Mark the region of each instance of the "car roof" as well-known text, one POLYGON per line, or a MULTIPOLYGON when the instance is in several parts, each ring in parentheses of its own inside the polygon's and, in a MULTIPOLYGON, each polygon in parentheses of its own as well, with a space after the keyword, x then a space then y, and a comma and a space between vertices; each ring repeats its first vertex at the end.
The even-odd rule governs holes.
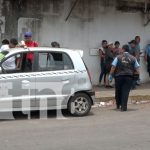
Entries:
POLYGON ((24 48, 14 48, 6 50, 10 53, 8 55, 14 54, 15 53, 24 52, 28 52, 33 51, 31 52, 37 51, 35 52, 42 51, 50 51, 53 52, 51 51, 58 52, 64 52, 68 54, 74 53, 75 51, 79 53, 82 58, 83 54, 83 50, 74 50, 76 49, 72 50, 74 49, 59 48, 44 47, 28 47, 24 48))

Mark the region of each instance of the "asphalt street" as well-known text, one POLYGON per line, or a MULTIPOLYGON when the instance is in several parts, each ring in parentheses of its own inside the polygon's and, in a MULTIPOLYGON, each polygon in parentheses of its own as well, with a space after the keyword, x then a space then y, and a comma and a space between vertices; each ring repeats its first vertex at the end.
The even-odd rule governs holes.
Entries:
POLYGON ((32 114, 32 119, 28 120, 23 116, 19 114, 16 115, 17 119, 12 121, 8 120, 0 120, 0 150, 150 150, 150 104, 143 104, 141 105, 129 105, 129 112, 124 112, 116 111, 113 107, 103 108, 93 108, 89 116, 85 117, 71 117, 65 112, 66 119, 56 119, 55 111, 50 111, 48 119, 38 119, 38 113, 36 112, 32 114))

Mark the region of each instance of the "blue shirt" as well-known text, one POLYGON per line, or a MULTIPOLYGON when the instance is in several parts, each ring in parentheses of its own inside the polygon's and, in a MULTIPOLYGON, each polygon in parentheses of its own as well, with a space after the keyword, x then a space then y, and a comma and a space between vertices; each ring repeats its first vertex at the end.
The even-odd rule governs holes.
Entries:
POLYGON ((150 44, 148 44, 146 48, 146 53, 149 57, 150 55, 150 44))
MULTIPOLYGON (((118 58, 116 57, 112 63, 112 66, 116 67, 118 62, 118 58)), ((135 68, 139 68, 140 66, 138 62, 137 61, 136 59, 134 66, 135 68)))

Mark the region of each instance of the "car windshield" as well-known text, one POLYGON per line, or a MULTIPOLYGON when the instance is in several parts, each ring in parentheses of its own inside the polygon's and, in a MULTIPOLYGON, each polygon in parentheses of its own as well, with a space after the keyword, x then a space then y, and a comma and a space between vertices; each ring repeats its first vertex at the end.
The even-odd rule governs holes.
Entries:
POLYGON ((0 52, 0 63, 2 61, 9 52, 7 51, 4 51, 0 52))

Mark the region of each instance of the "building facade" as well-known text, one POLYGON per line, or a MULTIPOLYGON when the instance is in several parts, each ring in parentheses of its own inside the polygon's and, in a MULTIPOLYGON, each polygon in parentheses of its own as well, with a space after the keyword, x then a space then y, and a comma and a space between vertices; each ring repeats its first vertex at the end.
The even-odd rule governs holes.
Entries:
MULTIPOLYGON (((75 49, 80 49, 84 50, 84 59, 90 71, 93 83, 94 84, 98 84, 100 71, 100 62, 98 54, 98 50, 100 46, 101 41, 105 39, 112 42, 119 40, 122 44, 126 44, 131 40, 137 35, 141 36, 141 48, 144 52, 145 47, 150 41, 150 36, 149 13, 149 1, 139 0, 72 0, 7 0, 0 0, 0 39, 15 37, 18 37, 19 41, 23 39, 23 33, 26 31, 32 31, 34 36, 33 38, 39 42, 41 46, 50 46, 52 41, 57 41, 60 43, 61 47, 75 49)), ((141 56, 141 78, 143 82, 149 80, 148 75, 146 71, 146 65, 143 60, 143 56, 141 56)))

